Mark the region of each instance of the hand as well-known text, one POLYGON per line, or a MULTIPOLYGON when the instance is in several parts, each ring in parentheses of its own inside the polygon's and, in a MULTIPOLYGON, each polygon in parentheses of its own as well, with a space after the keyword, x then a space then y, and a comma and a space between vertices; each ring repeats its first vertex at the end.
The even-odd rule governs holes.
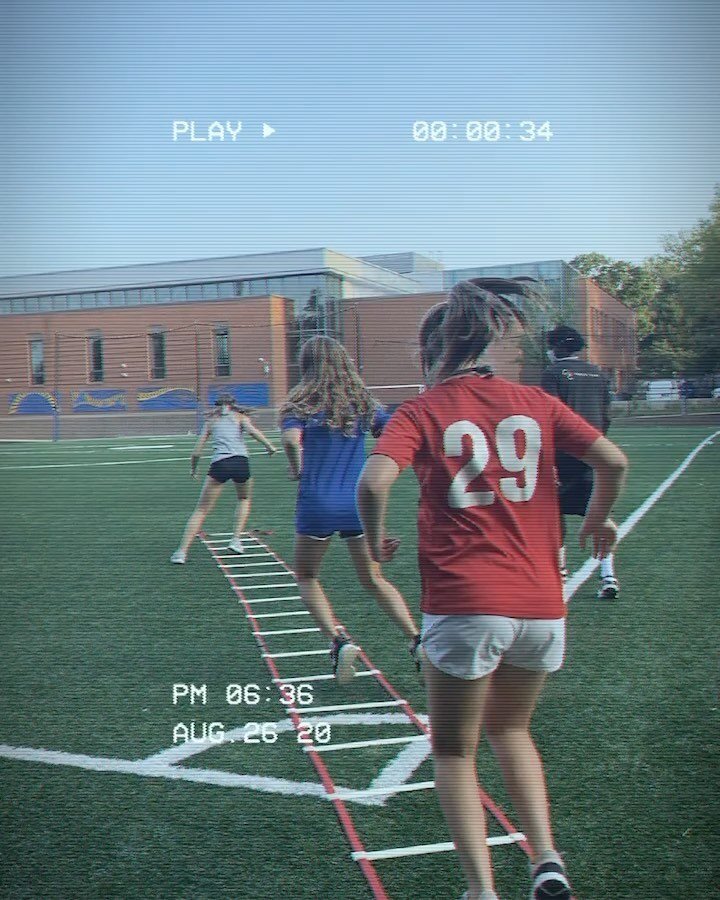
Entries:
POLYGON ((295 472, 290 468, 288 468, 288 478, 292 481, 299 481, 300 479, 300 472, 295 472))
POLYGON ((617 541, 617 524, 609 518, 604 521, 594 521, 586 516, 579 534, 579 543, 581 548, 585 549, 586 542, 589 536, 592 540, 592 556, 598 559, 603 559, 611 553, 617 541))
POLYGON ((399 548, 401 542, 399 538, 394 538, 384 537, 380 545, 371 547, 371 555, 376 562, 388 562, 392 559, 399 548))

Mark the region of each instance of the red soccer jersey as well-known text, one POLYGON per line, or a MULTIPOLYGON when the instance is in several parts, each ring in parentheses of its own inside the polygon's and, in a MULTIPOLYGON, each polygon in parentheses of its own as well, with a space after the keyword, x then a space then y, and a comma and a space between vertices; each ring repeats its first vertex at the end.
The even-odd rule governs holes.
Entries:
POLYGON ((452 378, 405 402, 390 419, 372 453, 391 457, 402 470, 412 464, 422 489, 418 517, 418 550, 422 589, 421 610, 434 614, 485 614, 534 619, 562 618, 565 614, 558 564, 560 525, 554 466, 556 448, 581 457, 602 434, 558 400, 538 388, 520 385, 495 376, 468 375, 452 378))

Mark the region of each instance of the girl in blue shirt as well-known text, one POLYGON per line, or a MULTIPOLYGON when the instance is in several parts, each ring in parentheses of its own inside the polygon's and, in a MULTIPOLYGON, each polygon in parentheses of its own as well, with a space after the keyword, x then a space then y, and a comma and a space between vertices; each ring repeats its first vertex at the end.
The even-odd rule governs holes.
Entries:
POLYGON ((321 565, 332 535, 337 532, 345 541, 361 586, 375 597, 382 608, 410 639, 410 651, 418 666, 418 629, 401 594, 382 575, 379 564, 371 558, 356 508, 356 488, 365 460, 365 438, 368 431, 377 437, 389 417, 370 395, 342 344, 327 336, 314 336, 304 344, 300 356, 301 381, 290 393, 280 412, 283 444, 288 460, 290 478, 299 481, 296 515, 295 572, 303 601, 323 633, 331 642, 330 655, 336 677, 340 683, 347 683, 355 674, 354 664, 360 650, 338 626, 331 606, 318 579, 321 565))

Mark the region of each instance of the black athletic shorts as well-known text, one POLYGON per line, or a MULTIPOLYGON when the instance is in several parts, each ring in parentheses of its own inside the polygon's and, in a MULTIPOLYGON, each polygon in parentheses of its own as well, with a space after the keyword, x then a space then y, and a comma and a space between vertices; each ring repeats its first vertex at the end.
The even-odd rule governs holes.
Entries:
POLYGON ((244 483, 248 481, 250 477, 249 459, 245 456, 233 456, 220 459, 211 464, 208 474, 213 480, 222 484, 231 479, 236 483, 244 483))
POLYGON ((585 516, 593 487, 593 472, 592 468, 573 457, 562 454, 558 454, 556 461, 559 483, 558 493, 561 513, 567 515, 585 516))

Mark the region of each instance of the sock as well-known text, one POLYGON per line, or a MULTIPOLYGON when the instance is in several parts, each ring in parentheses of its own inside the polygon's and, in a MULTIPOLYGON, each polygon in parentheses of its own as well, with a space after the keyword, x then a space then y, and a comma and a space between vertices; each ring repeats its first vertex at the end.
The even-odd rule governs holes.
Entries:
POLYGON ((552 862, 556 863, 564 868, 564 863, 560 855, 554 850, 541 852, 530 865, 531 874, 533 874, 538 867, 546 863, 552 862))
POLYGON ((600 561, 600 578, 614 577, 614 554, 610 554, 600 561))
POLYGON ((565 545, 563 545, 559 548, 558 555, 558 564, 560 569, 562 570, 567 568, 567 553, 565 545))

